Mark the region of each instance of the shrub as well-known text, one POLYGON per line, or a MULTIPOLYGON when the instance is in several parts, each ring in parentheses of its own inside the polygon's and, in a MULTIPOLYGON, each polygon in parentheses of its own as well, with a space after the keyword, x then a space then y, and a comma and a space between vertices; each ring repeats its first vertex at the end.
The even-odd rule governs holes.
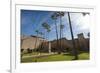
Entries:
POLYGON ((28 53, 32 53, 32 49, 28 48, 27 51, 28 53))
POLYGON ((21 49, 21 52, 25 51, 23 50, 25 49, 21 49))

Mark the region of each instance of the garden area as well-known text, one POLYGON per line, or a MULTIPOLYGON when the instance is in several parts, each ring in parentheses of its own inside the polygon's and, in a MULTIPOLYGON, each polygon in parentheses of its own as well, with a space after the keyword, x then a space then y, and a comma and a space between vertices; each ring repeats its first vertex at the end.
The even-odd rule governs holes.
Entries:
MULTIPOLYGON (((27 54, 21 58, 21 62, 24 63, 37 62, 45 62, 58 61, 74 61, 72 59, 75 57, 71 55, 66 53, 64 54, 50 54, 48 55, 41 53, 41 56, 36 56, 32 53, 31 54, 27 54), (31 55, 33 54, 33 56, 31 55)), ((77 60, 89 60, 89 53, 81 53, 78 55, 79 59, 77 60)))

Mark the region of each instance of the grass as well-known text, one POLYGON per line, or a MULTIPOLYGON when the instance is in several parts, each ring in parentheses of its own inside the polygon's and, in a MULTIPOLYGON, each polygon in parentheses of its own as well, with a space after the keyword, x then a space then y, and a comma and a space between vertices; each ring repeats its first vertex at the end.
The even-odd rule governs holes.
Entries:
MULTIPOLYGON (((61 54, 55 54, 57 55, 52 55, 43 57, 35 58, 33 57, 21 58, 21 62, 24 63, 37 62, 43 62, 56 61, 73 61, 71 60, 75 57, 74 56, 61 54)), ((89 53, 82 53, 77 56, 79 56, 79 60, 89 60, 89 53)))

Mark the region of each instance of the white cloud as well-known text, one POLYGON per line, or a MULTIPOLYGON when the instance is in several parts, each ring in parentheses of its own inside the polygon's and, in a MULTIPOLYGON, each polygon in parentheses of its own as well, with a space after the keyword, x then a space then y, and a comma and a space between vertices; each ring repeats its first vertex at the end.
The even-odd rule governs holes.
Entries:
POLYGON ((90 16, 88 14, 84 16, 80 13, 80 14, 73 13, 72 15, 71 13, 71 18, 73 19, 71 19, 73 23, 73 25, 77 26, 77 29, 82 30, 88 30, 90 26, 90 16))

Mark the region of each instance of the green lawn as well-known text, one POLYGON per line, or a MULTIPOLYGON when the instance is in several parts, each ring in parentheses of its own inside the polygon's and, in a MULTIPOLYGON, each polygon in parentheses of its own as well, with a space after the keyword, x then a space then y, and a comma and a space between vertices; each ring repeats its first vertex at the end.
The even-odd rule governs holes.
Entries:
MULTIPOLYGON (((73 61, 71 60, 75 57, 70 55, 58 54, 60 55, 56 54, 58 55, 52 55, 43 57, 35 58, 33 57, 21 58, 21 62, 23 63, 36 62, 43 62, 56 61, 73 61)), ((79 60, 89 60, 89 53, 82 53, 77 56, 79 56, 79 60)))

